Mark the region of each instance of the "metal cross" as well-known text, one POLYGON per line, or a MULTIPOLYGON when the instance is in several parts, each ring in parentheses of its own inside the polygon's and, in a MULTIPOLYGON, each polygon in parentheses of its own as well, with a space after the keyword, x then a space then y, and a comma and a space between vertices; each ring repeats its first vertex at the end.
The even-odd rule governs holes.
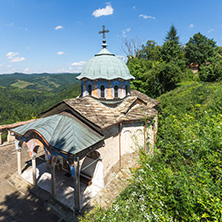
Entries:
POLYGON ((99 34, 103 34, 103 39, 105 39, 105 33, 108 33, 109 31, 110 30, 105 30, 105 25, 102 26, 103 30, 104 31, 99 31, 99 34))

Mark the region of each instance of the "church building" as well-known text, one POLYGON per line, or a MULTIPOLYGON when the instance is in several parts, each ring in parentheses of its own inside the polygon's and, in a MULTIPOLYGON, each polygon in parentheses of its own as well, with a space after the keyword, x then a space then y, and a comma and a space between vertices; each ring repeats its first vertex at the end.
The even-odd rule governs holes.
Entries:
POLYGON ((130 90, 130 81, 134 79, 125 63, 108 50, 105 38, 105 30, 103 25, 103 42, 101 51, 89 60, 84 66, 81 74, 77 77, 81 82, 81 95, 77 98, 73 98, 64 100, 48 110, 41 114, 41 118, 22 126, 10 130, 15 134, 18 165, 18 172, 20 175, 22 171, 21 156, 21 150, 27 147, 32 161, 32 170, 33 184, 37 186, 36 171, 36 155, 39 149, 44 149, 47 165, 50 169, 51 177, 51 192, 54 197, 61 191, 56 189, 56 169, 65 170, 69 172, 73 178, 74 194, 74 208, 77 215, 81 208, 80 199, 81 199, 80 188, 82 183, 102 189, 122 167, 129 167, 137 152, 141 148, 145 150, 148 154, 152 151, 157 130, 157 106, 159 102, 136 90, 130 90))

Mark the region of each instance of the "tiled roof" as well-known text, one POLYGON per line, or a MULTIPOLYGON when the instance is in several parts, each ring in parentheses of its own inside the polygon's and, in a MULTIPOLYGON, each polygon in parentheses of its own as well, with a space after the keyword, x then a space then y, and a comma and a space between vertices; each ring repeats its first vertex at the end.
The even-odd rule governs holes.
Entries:
POLYGON ((101 100, 96 99, 90 96, 64 100, 65 103, 84 117, 98 126, 102 129, 123 121, 136 121, 141 120, 145 118, 152 118, 157 115, 157 111, 153 108, 160 103, 137 91, 133 91, 133 95, 125 98, 120 104, 115 107, 111 107, 103 104, 101 100), (136 94, 138 96, 132 96, 136 94))
POLYGON ((157 106, 160 102, 154 99, 153 99, 145 94, 142 93, 136 90, 132 90, 131 92, 131 96, 135 96, 141 99, 147 103, 147 106, 152 107, 153 107, 157 106))
POLYGON ((31 122, 36 121, 36 119, 31 119, 31 120, 20 122, 15 123, 11 124, 3 125, 0 126, 0 131, 11 129, 19 126, 24 125, 31 122))

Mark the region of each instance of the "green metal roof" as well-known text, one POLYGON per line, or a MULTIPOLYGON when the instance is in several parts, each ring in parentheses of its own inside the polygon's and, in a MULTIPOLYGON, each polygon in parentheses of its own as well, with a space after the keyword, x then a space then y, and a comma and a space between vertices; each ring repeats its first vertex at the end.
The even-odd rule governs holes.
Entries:
POLYGON ((103 140, 104 137, 86 125, 76 118, 58 114, 59 115, 54 115, 41 119, 35 121, 18 127, 11 130, 16 134, 23 136, 25 136, 26 132, 31 130, 35 130, 42 135, 49 145, 53 147, 63 151, 74 155, 82 151, 103 140))
POLYGON ((111 80, 119 78, 125 80, 129 80, 134 79, 125 63, 107 50, 108 49, 104 48, 86 63, 83 68, 82 71, 81 75, 77 77, 77 79, 81 79, 86 78, 93 80, 98 79, 102 79, 111 80))

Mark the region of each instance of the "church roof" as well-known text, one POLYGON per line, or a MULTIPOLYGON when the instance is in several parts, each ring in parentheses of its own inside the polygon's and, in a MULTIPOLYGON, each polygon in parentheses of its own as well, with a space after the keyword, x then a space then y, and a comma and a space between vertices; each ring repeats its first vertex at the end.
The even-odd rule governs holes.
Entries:
POLYGON ((61 114, 48 116, 48 117, 36 120, 25 125, 20 126, 11 130, 13 132, 21 136, 25 136, 26 133, 30 131, 36 131, 45 139, 49 146, 70 154, 74 155, 90 147, 103 140, 104 137, 83 123, 78 119, 71 115, 66 113, 61 114))
POLYGON ((121 78, 119 79, 128 80, 134 79, 134 78, 130 73, 128 68, 124 62, 113 54, 109 52, 106 48, 104 48, 86 63, 83 68, 82 71, 81 75, 76 78, 79 79, 87 78, 91 80, 102 79, 111 80, 121 78))
POLYGON ((62 102, 51 109, 47 111, 42 114, 43 118, 45 116, 52 115, 65 109, 68 107, 73 110, 78 114, 79 114, 89 121, 93 123, 101 129, 103 129, 116 124, 120 122, 137 121, 141 121, 145 118, 150 119, 156 116, 157 112, 154 107, 159 104, 159 102, 148 97, 140 98, 140 93, 135 91, 134 94, 139 94, 136 96, 129 96, 123 99, 120 103, 117 100, 117 106, 110 106, 102 102, 102 100, 91 97, 92 96, 81 97, 73 99, 67 99, 62 102), (62 108, 58 106, 63 106, 62 108), (66 108, 64 106, 65 104, 66 108))

